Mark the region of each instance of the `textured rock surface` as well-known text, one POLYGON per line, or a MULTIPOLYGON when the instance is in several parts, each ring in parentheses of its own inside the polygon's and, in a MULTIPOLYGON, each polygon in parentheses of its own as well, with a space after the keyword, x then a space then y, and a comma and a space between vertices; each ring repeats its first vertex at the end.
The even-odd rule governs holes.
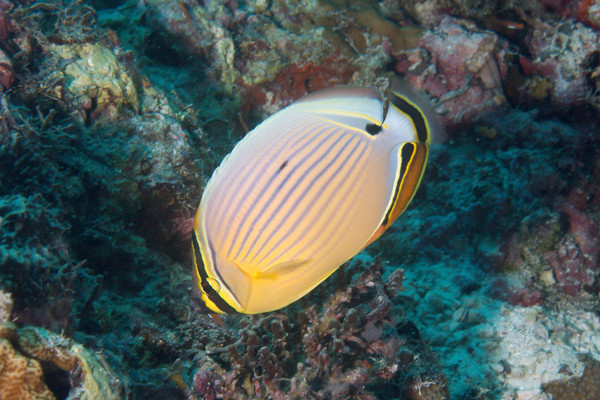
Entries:
POLYGON ((121 400, 125 395, 122 383, 101 358, 81 346, 63 337, 40 328, 32 327, 17 328, 13 323, 0 323, 0 400, 11 400, 57 399, 57 392, 68 399, 95 400, 121 400))
POLYGON ((38 361, 24 356, 14 349, 10 341, 4 338, 0 338, 0 398, 4 400, 54 400, 55 396, 49 389, 44 382, 42 367, 38 361))

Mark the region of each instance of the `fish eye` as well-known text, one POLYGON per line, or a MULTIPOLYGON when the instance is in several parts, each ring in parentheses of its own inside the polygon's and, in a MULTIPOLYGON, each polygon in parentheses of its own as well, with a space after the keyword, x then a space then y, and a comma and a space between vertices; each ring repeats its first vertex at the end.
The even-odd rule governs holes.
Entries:
POLYGON ((382 126, 371 123, 370 123, 365 126, 365 130, 371 135, 376 135, 382 130, 382 126))
POLYGON ((218 281, 213 278, 209 277, 207 277, 205 282, 202 282, 202 288, 206 294, 207 293, 214 292, 219 293, 221 289, 221 287, 218 281))

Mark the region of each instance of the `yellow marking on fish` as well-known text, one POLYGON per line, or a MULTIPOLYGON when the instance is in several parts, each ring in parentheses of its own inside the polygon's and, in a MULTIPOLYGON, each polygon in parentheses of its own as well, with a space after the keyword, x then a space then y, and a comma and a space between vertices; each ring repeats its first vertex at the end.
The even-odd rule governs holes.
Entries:
POLYGON ((216 312, 260 313, 279 309, 295 301, 316 287, 340 266, 381 235, 406 208, 420 183, 427 160, 429 144, 438 134, 434 114, 426 105, 400 90, 392 90, 389 108, 376 91, 368 88, 335 88, 317 92, 304 98, 271 116, 244 137, 214 172, 204 191, 194 222, 193 244, 196 288, 207 307, 216 312))

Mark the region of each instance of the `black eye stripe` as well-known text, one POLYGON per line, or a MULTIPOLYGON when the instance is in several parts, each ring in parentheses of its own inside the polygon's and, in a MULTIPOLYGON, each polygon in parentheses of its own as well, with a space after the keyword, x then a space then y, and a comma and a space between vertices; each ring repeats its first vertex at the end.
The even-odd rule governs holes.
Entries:
POLYGON ((232 306, 227 303, 207 281, 208 279, 208 275, 203 261, 201 252, 199 248, 196 232, 193 231, 192 245, 194 253, 195 265, 201 280, 200 284, 201 288, 207 296, 211 302, 213 302, 219 310, 225 313, 235 313, 236 311, 232 306))

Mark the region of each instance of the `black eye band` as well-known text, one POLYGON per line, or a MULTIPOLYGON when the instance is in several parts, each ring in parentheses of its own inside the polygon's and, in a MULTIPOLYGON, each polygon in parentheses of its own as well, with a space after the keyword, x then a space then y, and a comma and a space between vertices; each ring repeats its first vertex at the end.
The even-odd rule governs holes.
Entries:
POLYGON ((236 311, 232 306, 228 304, 208 282, 208 277, 199 247, 196 232, 193 231, 192 245, 194 254, 195 266, 201 279, 200 285, 202 290, 207 296, 216 306, 221 311, 225 313, 235 313, 236 311))

